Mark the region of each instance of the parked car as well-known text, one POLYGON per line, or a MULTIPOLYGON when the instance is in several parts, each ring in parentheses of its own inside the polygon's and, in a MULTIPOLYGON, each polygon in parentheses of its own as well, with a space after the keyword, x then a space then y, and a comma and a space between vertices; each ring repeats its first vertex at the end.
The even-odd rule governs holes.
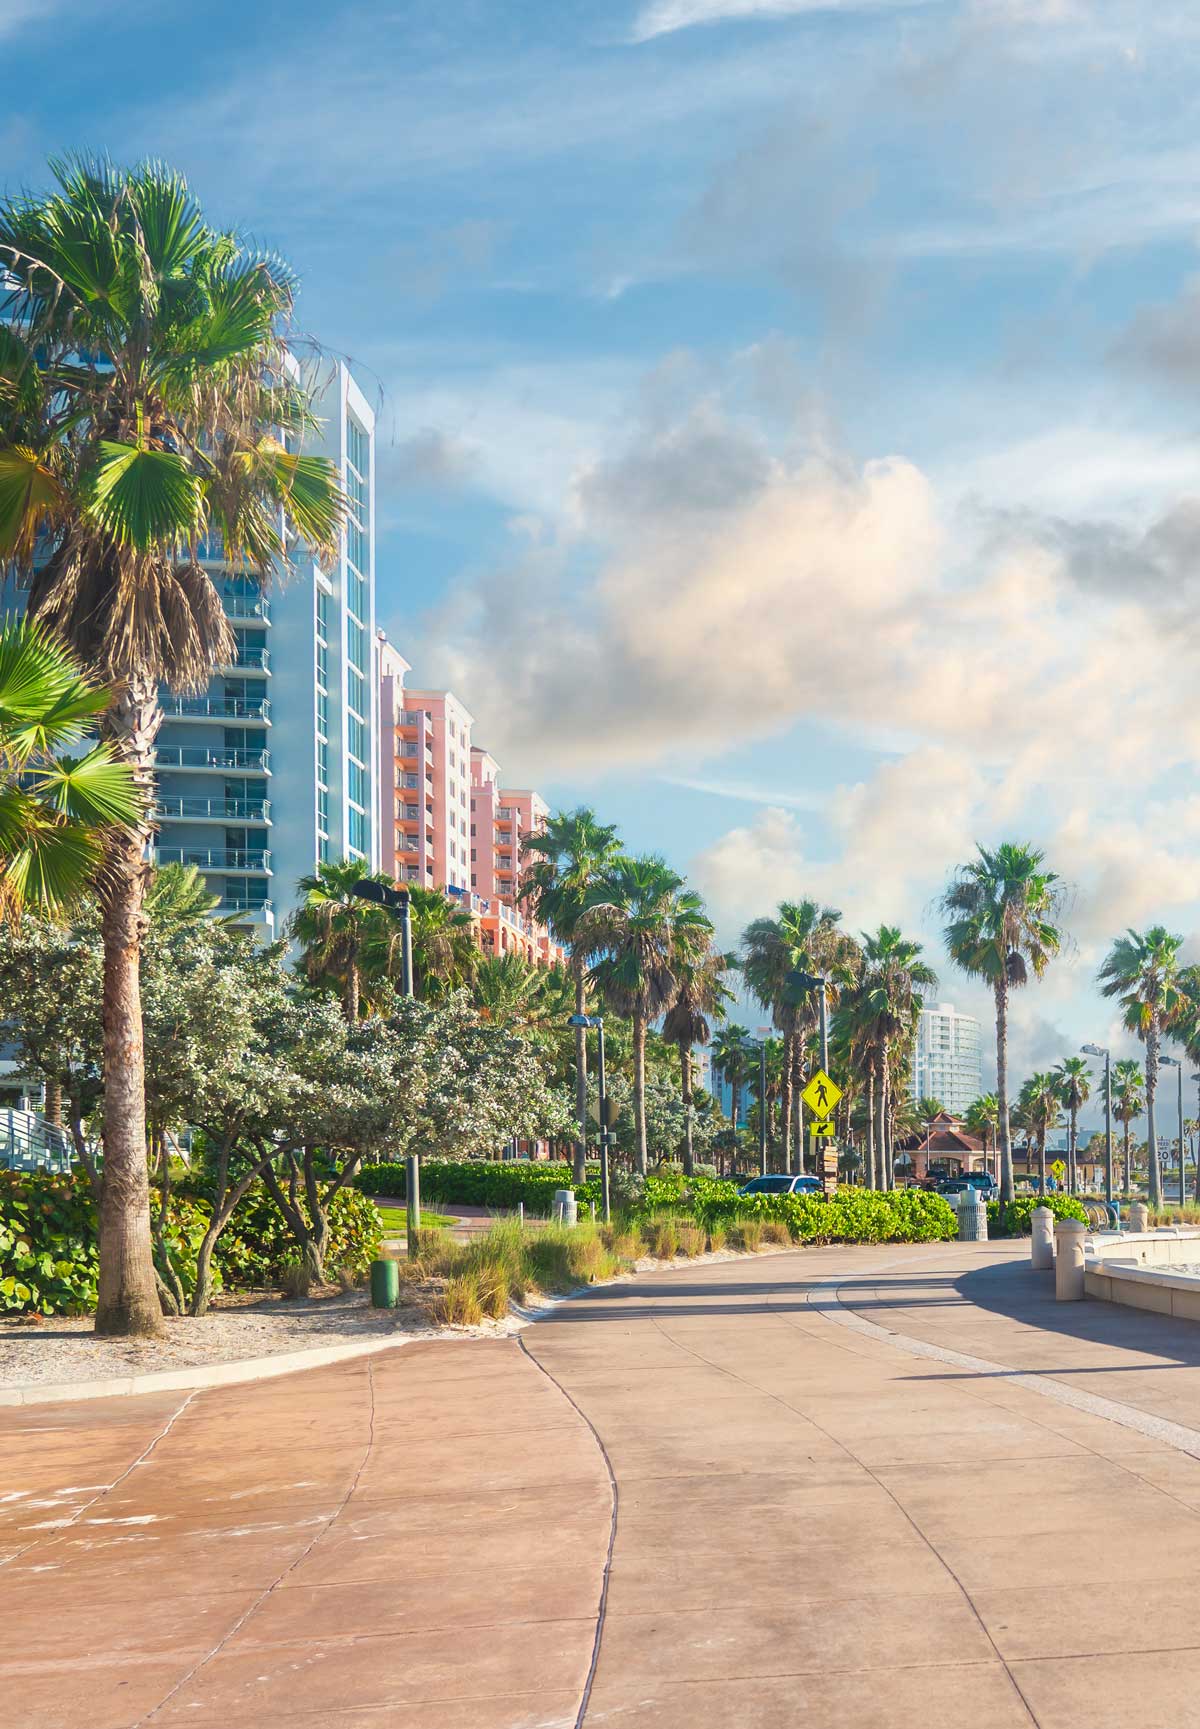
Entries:
POLYGON ((777 1174, 755 1177, 738 1191, 740 1195, 825 1195, 822 1180, 814 1176, 777 1174))
POLYGON ((938 1182, 936 1192, 944 1196, 959 1194, 973 1190, 978 1191, 985 1202, 994 1199, 998 1191, 990 1173, 981 1173, 973 1172, 961 1176, 944 1178, 938 1182))

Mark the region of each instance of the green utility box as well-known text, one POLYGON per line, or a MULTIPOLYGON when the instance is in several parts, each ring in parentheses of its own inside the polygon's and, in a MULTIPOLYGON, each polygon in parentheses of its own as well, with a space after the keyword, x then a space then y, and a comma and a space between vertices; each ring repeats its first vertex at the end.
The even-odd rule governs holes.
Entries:
POLYGON ((372 1262, 370 1272, 371 1306, 381 1309, 398 1307, 399 1302, 399 1275, 397 1263, 393 1260, 383 1259, 372 1262))

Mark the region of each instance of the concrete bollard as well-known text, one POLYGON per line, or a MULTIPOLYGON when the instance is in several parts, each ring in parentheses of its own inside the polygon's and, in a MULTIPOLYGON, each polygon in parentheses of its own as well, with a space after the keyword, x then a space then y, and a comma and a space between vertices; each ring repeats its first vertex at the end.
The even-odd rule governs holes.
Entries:
POLYGON ((958 1226, 957 1235, 959 1241, 986 1241, 988 1237, 986 1205, 981 1194, 975 1189, 960 1195, 957 1212, 958 1226))
POLYGON ((577 1224, 577 1198, 573 1189, 557 1189, 554 1194, 553 1215, 556 1221, 572 1227, 577 1224))
POLYGON ((1058 1220, 1056 1231, 1057 1252, 1055 1272, 1056 1300, 1060 1302, 1081 1301, 1085 1295, 1085 1258, 1084 1247, 1088 1228, 1083 1222, 1072 1219, 1058 1220))
POLYGON ((1148 1233, 1149 1227, 1149 1211, 1147 1205, 1139 1200, 1130 1202, 1129 1211, 1129 1232, 1136 1234, 1148 1233))
POLYGON ((1036 1270, 1048 1270, 1054 1266, 1054 1216, 1050 1209, 1039 1206, 1031 1212, 1031 1265, 1036 1270))

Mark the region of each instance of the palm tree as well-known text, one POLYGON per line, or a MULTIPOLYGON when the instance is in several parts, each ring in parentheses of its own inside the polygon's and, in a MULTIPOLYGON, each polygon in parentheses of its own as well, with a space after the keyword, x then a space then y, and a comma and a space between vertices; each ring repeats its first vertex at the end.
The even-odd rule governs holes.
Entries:
POLYGON ((784 1042, 782 1093, 784 1128, 783 1149, 786 1168, 792 1169, 793 1117, 797 1107, 804 1068, 804 1051, 807 1038, 817 1025, 817 1007, 813 993, 796 987, 791 976, 796 971, 828 974, 827 997, 831 1009, 836 1006, 841 990, 852 982, 858 961, 857 945, 840 927, 841 912, 811 899, 780 903, 776 917, 755 919, 742 933, 741 969, 749 989, 761 1006, 770 1012, 784 1042))
POLYGON ((483 955, 476 966, 471 988, 474 1002, 482 1018, 507 1027, 532 1026, 539 1018, 544 970, 515 952, 483 955))
POLYGON ((736 1023, 722 1025, 712 1041, 711 1050, 712 1065, 731 1089, 730 1119, 735 1136, 737 1127, 742 1090, 750 1075, 752 1044, 748 1028, 736 1023))
POLYGON ((723 1015, 732 996, 724 982, 725 973, 733 964, 733 957, 716 950, 711 944, 684 957, 678 969, 678 993, 663 1022, 662 1037, 677 1047, 680 1061, 682 1101, 685 1109, 686 1133, 684 1156, 684 1175, 694 1175, 693 1120, 693 1046, 708 1043, 711 1036, 711 1019, 723 1015))
POLYGON ((1132 1189, 1130 1131, 1132 1123, 1141 1115, 1145 1107, 1145 1082, 1141 1067, 1135 1058, 1119 1059, 1112 1067, 1113 1114, 1122 1125, 1123 1138, 1124 1191, 1126 1200, 1131 1198, 1132 1189))
POLYGON ((995 1094, 985 1094, 973 1101, 964 1118, 964 1123, 969 1133, 982 1139, 985 1151, 985 1162, 988 1151, 995 1154, 999 1119, 998 1101, 995 1094))
POLYGON ((647 1139, 645 1105, 645 1055, 647 1026, 673 1006, 679 992, 682 969, 710 946, 713 930, 700 898, 658 855, 616 858, 589 894, 587 909, 576 926, 576 939, 599 957, 591 971, 592 980, 613 1012, 631 1017, 634 1037, 634 1108, 639 1172, 647 1169, 647 1139))
MULTIPOLYGON (((300 539, 318 556, 334 556, 345 506, 334 465, 296 448, 312 425, 311 410, 285 346, 296 283, 284 264, 207 225, 183 178, 154 163, 123 171, 105 162, 52 162, 56 188, 44 197, 18 195, 0 205, 0 560, 12 559, 29 579, 29 612, 62 639, 114 694, 100 722, 102 736, 131 771, 149 812, 163 683, 178 691, 203 690, 215 668, 233 657, 234 639, 216 588, 196 556, 202 538, 219 536, 226 559, 265 578, 300 539)), ((148 814, 110 841, 101 892, 104 962, 105 1180, 99 1225, 100 1269, 96 1329, 101 1334, 158 1333, 162 1323, 151 1258, 139 969, 151 820, 148 814)))
POLYGON ((1061 1101, 1069 1116, 1068 1169, 1068 1189, 1073 1194, 1078 1186, 1078 1112, 1090 1096, 1091 1076, 1089 1067, 1081 1056, 1071 1056, 1062 1060, 1053 1071, 1056 1077, 1061 1101))
MULTIPOLYGON (((1178 979, 1180 1001, 1172 1021, 1172 1034, 1182 1045, 1188 1060, 1200 1070, 1200 966, 1192 965, 1182 969, 1178 979)), ((1200 1205, 1200 1148, 1196 1161, 1194 1198, 1200 1205)), ((1200 1071, 1192 1076, 1200 1083, 1200 1071)))
POLYGON ((391 879, 383 873, 371 873, 363 860, 348 859, 338 862, 326 861, 300 880, 297 888, 304 899, 290 920, 289 933, 301 946, 303 971, 310 983, 333 987, 341 994, 344 1015, 351 1024, 360 1019, 365 951, 372 936, 379 940, 381 917, 380 906, 355 894, 356 888, 367 880, 391 886, 391 879))
POLYGON ((979 847, 977 857, 959 868, 941 903, 948 920, 944 936, 950 957, 965 973, 985 979, 993 989, 996 1016, 997 1074, 1002 1202, 1013 1199, 1013 1175, 1007 1071, 1008 1045, 1007 1023, 1010 992, 1027 984, 1031 974, 1039 980, 1063 943, 1062 933, 1054 922, 1062 900, 1058 875, 1044 868, 1044 852, 1027 844, 1003 843, 992 851, 979 847))
MULTIPOLYGON (((73 657, 39 627, 11 619, 0 626, 0 916, 16 917, 25 909, 56 916, 84 890, 102 865, 105 831, 118 826, 133 828, 142 816, 142 803, 129 768, 117 762, 110 745, 95 745, 78 759, 61 753, 82 741, 110 700, 109 694, 84 677, 73 657)), ((3 501, 3 472, 0 468, 0 507, 3 501)))
MULTIPOLYGON (((535 917, 551 931, 557 942, 568 950, 575 987, 575 1015, 584 1016, 586 1009, 586 975, 590 953, 586 940, 580 936, 580 923, 595 884, 620 856, 617 828, 600 823, 591 808, 581 806, 570 812, 557 812, 538 830, 524 833, 521 843, 522 861, 521 898, 526 901, 535 917)), ((588 1101, 587 1092, 587 1028, 579 1024, 575 1030, 576 1060, 576 1111, 580 1132, 575 1148, 573 1179, 580 1184, 585 1178, 588 1101)))
POLYGON ((1020 1093, 1020 1111, 1025 1127, 1034 1137, 1039 1159, 1039 1192, 1043 1197, 1046 1192, 1046 1141, 1049 1130, 1057 1125, 1061 1117, 1062 1101, 1058 1076, 1052 1072, 1036 1072, 1025 1084, 1020 1093))
POLYGON ((904 936, 898 928, 881 925, 876 933, 863 935, 861 972, 845 1007, 855 1029, 856 1042, 866 1057, 868 1088, 868 1129, 867 1174, 869 1186, 887 1190, 893 1187, 894 1169, 892 1142, 898 1092, 893 1096, 899 1050, 911 1050, 924 991, 936 986, 936 975, 922 959, 922 944, 904 936))
MULTIPOLYGON (((470 914, 440 890, 413 884, 409 887, 414 996, 425 1001, 440 1001, 453 992, 470 986, 483 957, 476 939, 474 923, 470 914)), ((388 959, 380 958, 380 965, 394 973, 397 963, 396 945, 398 938, 393 925, 390 932, 391 944, 388 959)))
POLYGON ((1149 1199, 1155 1209, 1162 1205, 1161 1177, 1156 1136, 1155 1101, 1159 1064, 1159 1048, 1162 1031, 1184 1002, 1180 981, 1179 953, 1184 939, 1157 925, 1142 934, 1131 930, 1115 941, 1098 974, 1104 996, 1119 998, 1125 1013, 1125 1026, 1142 1038, 1145 1048, 1145 1105, 1148 1128, 1149 1199))

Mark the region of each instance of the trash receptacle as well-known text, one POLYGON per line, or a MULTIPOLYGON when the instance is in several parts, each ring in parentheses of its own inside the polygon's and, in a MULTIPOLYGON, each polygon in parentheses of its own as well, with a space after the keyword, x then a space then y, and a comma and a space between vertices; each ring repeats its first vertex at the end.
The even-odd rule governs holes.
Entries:
POLYGON ((372 1262, 370 1272, 371 1303, 374 1308, 397 1308, 399 1301, 399 1276, 397 1263, 390 1259, 381 1259, 372 1262))
POLYGON ((572 1226, 577 1225, 577 1198, 573 1189, 557 1189, 554 1194, 553 1215, 556 1221, 572 1226))

